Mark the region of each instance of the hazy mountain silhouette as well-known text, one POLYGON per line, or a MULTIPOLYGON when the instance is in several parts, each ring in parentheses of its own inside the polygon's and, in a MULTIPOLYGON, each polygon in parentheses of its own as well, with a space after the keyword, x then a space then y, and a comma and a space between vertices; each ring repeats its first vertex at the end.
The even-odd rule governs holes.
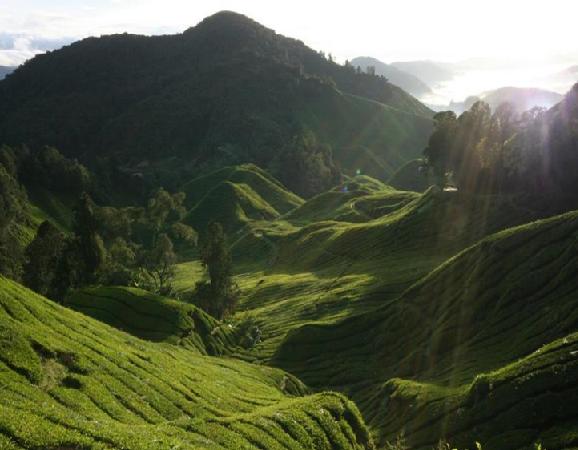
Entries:
POLYGON ((431 88, 425 83, 415 76, 396 67, 385 63, 377 59, 370 57, 357 57, 350 62, 355 67, 359 67, 365 72, 369 66, 373 66, 377 75, 383 75, 393 84, 398 86, 407 92, 417 97, 420 97, 431 92, 431 88))
POLYGON ((476 101, 481 100, 489 104, 494 111, 501 103, 511 103, 516 111, 521 112, 529 110, 535 107, 539 107, 550 108, 560 102, 564 98, 561 94, 543 89, 533 88, 504 87, 494 90, 485 92, 477 96, 468 97, 464 102, 455 102, 450 104, 450 109, 458 112, 462 112, 469 109, 476 101))
POLYGON ((6 76, 7 75, 13 72, 16 68, 17 67, 11 66, 0 66, 0 80, 5 78, 6 76))

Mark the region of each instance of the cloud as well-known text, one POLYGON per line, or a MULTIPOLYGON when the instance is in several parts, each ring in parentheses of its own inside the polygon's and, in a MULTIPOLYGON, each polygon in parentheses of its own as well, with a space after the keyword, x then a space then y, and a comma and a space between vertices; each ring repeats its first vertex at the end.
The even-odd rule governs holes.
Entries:
POLYGON ((0 33, 0 65, 5 66, 17 66, 29 59, 40 53, 60 48, 76 40, 72 38, 48 38, 29 35, 21 33, 0 33))

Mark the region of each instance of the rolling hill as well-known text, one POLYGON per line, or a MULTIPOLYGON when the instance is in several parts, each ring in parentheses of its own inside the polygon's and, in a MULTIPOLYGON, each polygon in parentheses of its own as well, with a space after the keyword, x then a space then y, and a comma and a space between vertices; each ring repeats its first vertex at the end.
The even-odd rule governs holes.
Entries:
POLYGON ((307 388, 295 378, 279 370, 228 359, 211 358, 175 345, 150 342, 134 337, 49 301, 6 279, 0 278, 0 434, 0 447, 4 449, 39 448, 124 448, 129 449, 212 448, 271 448, 352 449, 375 448, 355 406, 340 395, 333 393, 306 395, 307 388))
POLYGON ((303 200, 282 186, 279 182, 266 172, 253 165, 249 164, 240 166, 226 167, 193 180, 182 186, 181 190, 187 194, 187 203, 191 207, 185 221, 202 233, 211 221, 220 221, 229 232, 233 232, 253 221, 268 220, 273 220, 301 205, 303 200))
POLYGON ((284 37, 244 16, 222 11, 180 34, 160 36, 116 35, 85 39, 51 53, 37 56, 17 69, 12 76, 0 83, 0 143, 35 146, 53 145, 69 156, 79 157, 87 162, 112 155, 126 165, 177 158, 180 169, 188 168, 199 173, 226 165, 253 162, 267 169, 274 168, 276 159, 294 135, 310 129, 323 143, 332 144, 335 159, 351 174, 360 168, 375 176, 387 177, 398 167, 421 152, 431 128, 431 111, 402 90, 379 77, 356 73, 352 68, 335 64, 296 40, 284 37))
POLYGON ((575 238, 578 228, 578 213, 569 214, 507 230, 487 238, 443 264, 392 301, 388 301, 378 310, 346 319, 336 324, 310 324, 292 332, 274 357, 275 364, 294 373, 310 386, 337 389, 347 393, 356 401, 371 426, 381 437, 378 442, 393 438, 402 428, 411 448, 430 449, 441 435, 456 447, 471 447, 475 441, 483 442, 493 449, 527 448, 539 441, 547 448, 573 448, 576 444, 576 409, 570 406, 576 397, 577 346, 575 300, 577 295, 575 238))

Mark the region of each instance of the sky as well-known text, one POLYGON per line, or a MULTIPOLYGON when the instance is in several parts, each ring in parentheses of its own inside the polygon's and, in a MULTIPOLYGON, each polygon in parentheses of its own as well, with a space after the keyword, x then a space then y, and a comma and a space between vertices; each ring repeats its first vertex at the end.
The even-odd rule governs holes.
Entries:
POLYGON ((147 34, 178 33, 196 24, 205 17, 221 10, 231 10, 245 14, 284 35, 300 39, 312 48, 333 54, 339 62, 358 56, 373 56, 385 62, 421 59, 445 61, 458 61, 476 58, 479 64, 509 66, 534 69, 548 65, 557 68, 578 64, 578 42, 575 22, 578 15, 578 0, 383 0, 331 1, 293 0, 288 2, 257 0, 84 0, 1 0, 0 5, 0 65, 16 65, 38 53, 84 37, 123 32, 147 34))

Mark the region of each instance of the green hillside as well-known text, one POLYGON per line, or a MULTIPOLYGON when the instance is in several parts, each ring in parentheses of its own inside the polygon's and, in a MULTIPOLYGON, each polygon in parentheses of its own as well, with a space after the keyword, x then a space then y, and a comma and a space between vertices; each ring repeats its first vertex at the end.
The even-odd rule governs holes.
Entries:
POLYGON ((203 448, 337 448, 350 449, 373 448, 370 438, 355 406, 340 395, 331 393, 303 396, 307 390, 298 380, 282 371, 235 361, 204 356, 192 350, 169 344, 143 341, 38 296, 3 277, 0 281, 0 433, 0 447, 9 449, 32 448, 132 448, 136 449, 203 448))
POLYGON ((576 378, 578 368, 576 328, 578 319, 574 302, 578 293, 576 281, 576 237, 578 233, 578 213, 569 214, 507 230, 485 239, 444 264, 407 290, 398 298, 369 313, 349 318, 337 324, 312 324, 294 330, 275 355, 274 363, 290 371, 312 387, 338 389, 352 396, 382 443, 404 429, 410 448, 429 449, 441 435, 457 446, 472 446, 475 440, 488 443, 492 449, 528 448, 533 442, 542 442, 546 448, 571 448, 578 444, 575 426, 577 411, 572 405, 577 397, 576 378))
POLYGON ((151 294, 143 290, 131 288, 100 287, 78 290, 68 297, 66 301, 67 306, 139 338, 156 342, 165 342, 191 349, 201 354, 220 355, 231 351, 235 346, 235 340, 229 327, 218 322, 213 318, 194 306, 151 294))
POLYGON ((252 164, 245 164, 245 165, 226 167, 194 179, 183 185, 180 189, 187 194, 186 201, 189 206, 194 206, 199 202, 211 191, 220 184, 226 182, 249 185, 248 186, 281 214, 285 213, 302 204, 303 200, 288 190, 267 172, 252 164))
POLYGON ((396 171, 387 182, 388 184, 397 189, 402 190, 406 190, 419 192, 423 192, 435 183, 432 176, 426 172, 425 172, 423 159, 417 159, 408 162, 396 171))
POLYGON ((225 225, 227 231, 235 231, 253 221, 273 220, 302 204, 303 200, 282 186, 279 182, 264 171, 253 165, 244 165, 220 169, 186 183, 181 190, 187 194, 187 204, 191 206, 186 218, 187 223, 203 233, 210 221, 217 221, 225 225))

